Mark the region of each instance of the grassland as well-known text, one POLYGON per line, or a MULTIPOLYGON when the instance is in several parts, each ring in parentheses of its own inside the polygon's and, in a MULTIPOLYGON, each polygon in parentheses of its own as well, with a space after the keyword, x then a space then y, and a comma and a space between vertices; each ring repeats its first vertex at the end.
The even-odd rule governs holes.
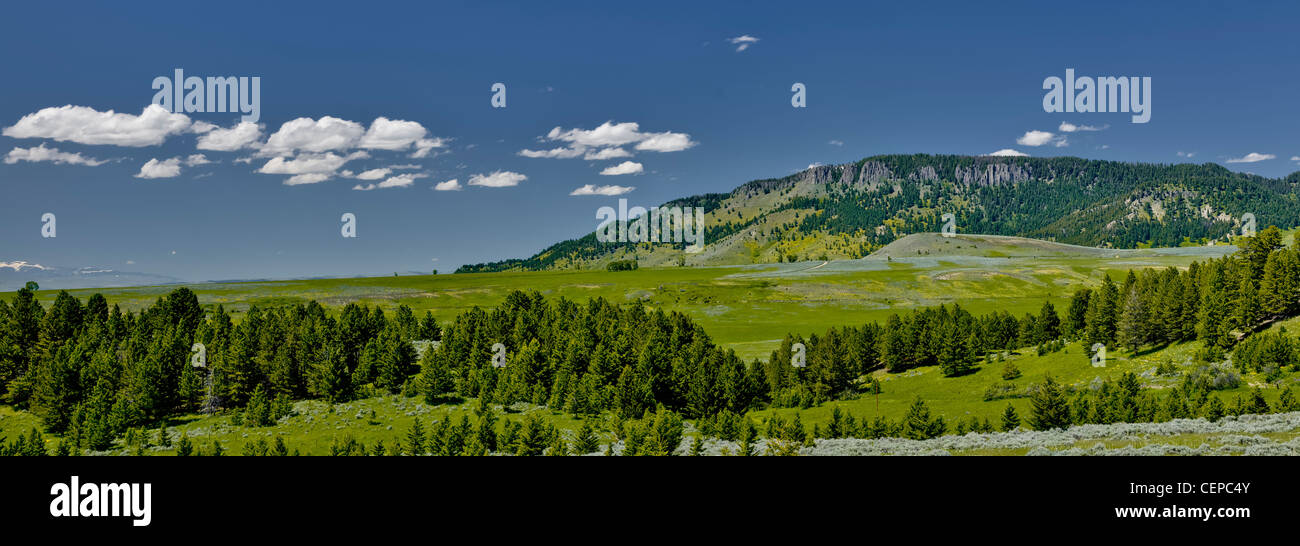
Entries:
MULTIPOLYGON (((251 282, 190 285, 206 308, 222 305, 237 316, 253 305, 280 305, 318 301, 334 310, 352 301, 392 309, 404 303, 421 315, 428 309, 442 322, 474 306, 493 307, 514 289, 537 290, 547 296, 583 300, 596 296, 623 303, 639 300, 651 307, 684 312, 702 324, 716 341, 747 359, 765 359, 787 333, 818 334, 831 327, 886 319, 889 314, 924 306, 958 303, 975 314, 1003 310, 1015 313, 1037 312, 1045 299, 1063 309, 1072 291, 1097 284, 1104 274, 1119 279, 1129 268, 1184 267, 1193 261, 1236 250, 1229 246, 1125 251, 1086 249, 1026 240, 931 236, 861 260, 712 267, 644 268, 628 272, 564 271, 251 282)), ((171 430, 202 441, 214 439, 236 454, 245 442, 277 435, 304 453, 323 454, 335 439, 348 435, 368 445, 401 437, 417 415, 424 420, 460 419, 475 402, 431 407, 400 397, 382 397, 332 406, 315 401, 299 402, 293 415, 274 427, 259 429, 231 425, 229 415, 193 415, 174 420, 171 430)), ((1028 399, 1021 397, 984 401, 985 389, 1001 382, 1002 362, 992 362, 965 376, 944 379, 936 368, 923 368, 896 375, 879 372, 883 393, 806 409, 770 409, 754 412, 756 420, 775 414, 787 417, 798 411, 805 425, 826 424, 836 406, 862 419, 878 415, 897 420, 918 395, 950 421, 986 418, 995 423, 1008 402, 1026 415, 1028 399)), ((1192 365, 1196 344, 1175 345, 1132 355, 1113 351, 1105 368, 1093 367, 1082 345, 1073 344, 1054 354, 1008 353, 1001 358, 1014 362, 1024 375, 1013 381, 1016 395, 1048 374, 1077 389, 1130 370, 1148 385, 1159 389, 1176 381, 1175 376, 1156 376, 1155 367, 1167 359, 1183 370, 1192 365)), ((70 291, 82 299, 97 291, 125 309, 140 309, 176 287, 161 286, 70 291)), ((38 423, 33 415, 0 406, 0 436, 12 436, 38 423)), ((580 421, 537 407, 562 429, 574 430, 580 421)), ((1295 331, 1300 322, 1293 320, 1272 326, 1295 331)), ((1220 393, 1227 402, 1250 387, 1220 393)), ((39 297, 48 305, 56 291, 42 290, 39 297)), ((1261 379, 1247 376, 1247 385, 1261 379)), ((1278 394, 1269 389, 1270 403, 1278 394)))

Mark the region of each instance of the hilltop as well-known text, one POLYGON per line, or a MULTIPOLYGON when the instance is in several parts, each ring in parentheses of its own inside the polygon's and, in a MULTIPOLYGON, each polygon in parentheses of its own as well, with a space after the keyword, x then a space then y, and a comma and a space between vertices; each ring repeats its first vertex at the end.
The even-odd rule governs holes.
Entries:
POLYGON ((1253 213, 1259 230, 1271 224, 1286 228, 1300 225, 1300 172, 1279 180, 1233 172, 1215 164, 1149 164, 1091 160, 1069 157, 1047 158, 934 155, 879 155, 840 165, 817 166, 785 177, 747 182, 730 192, 690 196, 663 205, 705 207, 706 248, 698 254, 685 253, 682 246, 598 242, 594 233, 554 244, 530 257, 461 267, 460 272, 600 268, 613 259, 637 259, 643 266, 730 265, 861 258, 911 234, 942 231, 944 214, 952 214, 957 232, 1032 238, 1064 244, 1119 249, 1200 245, 1226 240, 1241 231, 1244 215, 1253 213))

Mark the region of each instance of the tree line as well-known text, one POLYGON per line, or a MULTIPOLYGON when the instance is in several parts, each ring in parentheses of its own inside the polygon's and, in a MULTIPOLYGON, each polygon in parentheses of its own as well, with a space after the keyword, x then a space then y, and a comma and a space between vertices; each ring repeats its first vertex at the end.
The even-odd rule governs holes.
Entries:
MULTIPOLYGON (((1131 271, 1121 284, 1104 277, 1100 288, 1076 291, 1063 315, 1048 301, 1038 313, 1017 318, 1004 311, 975 316, 955 304, 893 315, 885 322, 831 329, 821 336, 788 336, 767 361, 744 362, 732 351, 718 347, 701 327, 684 314, 647 308, 639 302, 619 306, 600 298, 581 303, 514 290, 494 309, 471 308, 443 326, 429 312, 420 320, 404 305, 389 317, 380 308, 348 303, 334 316, 318 303, 263 308, 255 305, 236 323, 221 305, 205 312, 192 290, 179 288, 137 313, 124 312, 97 293, 84 302, 61 291, 47 310, 37 301, 34 287, 20 289, 11 303, 0 302, 0 391, 5 402, 40 415, 47 431, 68 436, 77 448, 104 449, 129 429, 150 426, 181 412, 235 410, 241 423, 265 427, 289 412, 292 400, 311 398, 337 402, 384 393, 422 396, 429 404, 467 398, 505 405, 528 403, 586 416, 611 412, 635 420, 662 408, 689 419, 713 419, 765 407, 804 407, 881 390, 870 374, 936 366, 947 376, 966 374, 1001 351, 1034 346, 1046 351, 1072 339, 1136 351, 1173 342, 1201 340, 1203 361, 1217 362, 1244 338, 1234 362, 1242 370, 1275 375, 1297 364, 1297 343, 1284 335, 1248 336, 1251 332, 1300 310, 1300 249, 1283 247, 1279 231, 1271 227, 1245 240, 1240 253, 1178 269, 1131 271), (196 344, 203 345, 201 366, 195 366, 196 344), (794 365, 796 352, 803 352, 803 366, 794 365)), ((1189 412, 1200 411, 1210 398, 1187 395, 1189 412)))

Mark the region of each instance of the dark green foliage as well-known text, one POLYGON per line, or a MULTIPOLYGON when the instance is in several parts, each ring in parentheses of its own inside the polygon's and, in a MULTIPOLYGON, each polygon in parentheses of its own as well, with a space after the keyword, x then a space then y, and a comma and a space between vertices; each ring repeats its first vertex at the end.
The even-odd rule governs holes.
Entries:
POLYGON ((1069 408, 1062 387, 1049 374, 1042 383, 1038 384, 1031 390, 1030 399, 1032 409, 1029 424, 1036 430, 1064 429, 1070 425, 1071 421, 1069 408))
POLYGON ((638 264, 636 260, 616 260, 608 263, 605 270, 612 272, 617 271, 629 271, 638 269, 638 264))
POLYGON ((1008 432, 1016 430, 1020 427, 1020 418, 1013 405, 1008 404, 1001 416, 1001 431, 1008 432))
POLYGON ((943 418, 939 416, 932 417, 929 409, 921 398, 917 397, 909 409, 903 420, 902 437, 918 440, 932 439, 941 435, 946 431, 946 424, 943 418))

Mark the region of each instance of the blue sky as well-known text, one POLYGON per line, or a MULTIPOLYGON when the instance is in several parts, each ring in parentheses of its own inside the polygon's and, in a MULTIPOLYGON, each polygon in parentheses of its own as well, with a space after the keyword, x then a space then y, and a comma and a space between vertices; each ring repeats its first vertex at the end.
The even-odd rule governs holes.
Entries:
POLYGON ((92 3, 70 7, 25 3, 8 7, 1 28, 0 90, 0 262, 142 271, 191 280, 451 271, 461 264, 523 256, 594 229, 596 209, 626 197, 632 205, 652 206, 685 195, 726 191, 751 179, 783 176, 815 163, 834 164, 886 153, 986 154, 1007 149, 1035 156, 1067 155, 1121 161, 1219 163, 1236 170, 1281 177, 1297 169, 1299 154, 1295 23, 1300 11, 1293 3, 1192 2, 1160 3, 935 2, 625 3, 596 2, 244 3, 199 4, 134 2, 127 6, 92 3), (151 81, 180 67, 190 76, 261 77, 260 125, 254 138, 234 131, 240 114, 199 112, 150 118, 151 81), (1067 67, 1089 76, 1151 76, 1151 120, 1135 125, 1125 113, 1047 113, 1042 108, 1044 77, 1064 77, 1067 67), (621 195, 570 195, 586 186, 634 188, 621 195), (42 238, 40 217, 47 211, 57 216, 57 238, 42 238), (340 237, 340 215, 356 214, 358 238, 340 237), (792 83, 806 84, 807 108, 792 108, 792 83), (491 86, 506 84, 506 108, 493 108, 491 86), (572 158, 527 157, 525 150, 567 152, 572 158), (471 180, 517 182, 505 188, 470 184, 471 180), (435 192, 434 185, 455 179, 460 190, 435 192), (1062 122, 1104 130, 1062 132, 1062 122), (601 175, 624 162, 633 174, 601 175))

